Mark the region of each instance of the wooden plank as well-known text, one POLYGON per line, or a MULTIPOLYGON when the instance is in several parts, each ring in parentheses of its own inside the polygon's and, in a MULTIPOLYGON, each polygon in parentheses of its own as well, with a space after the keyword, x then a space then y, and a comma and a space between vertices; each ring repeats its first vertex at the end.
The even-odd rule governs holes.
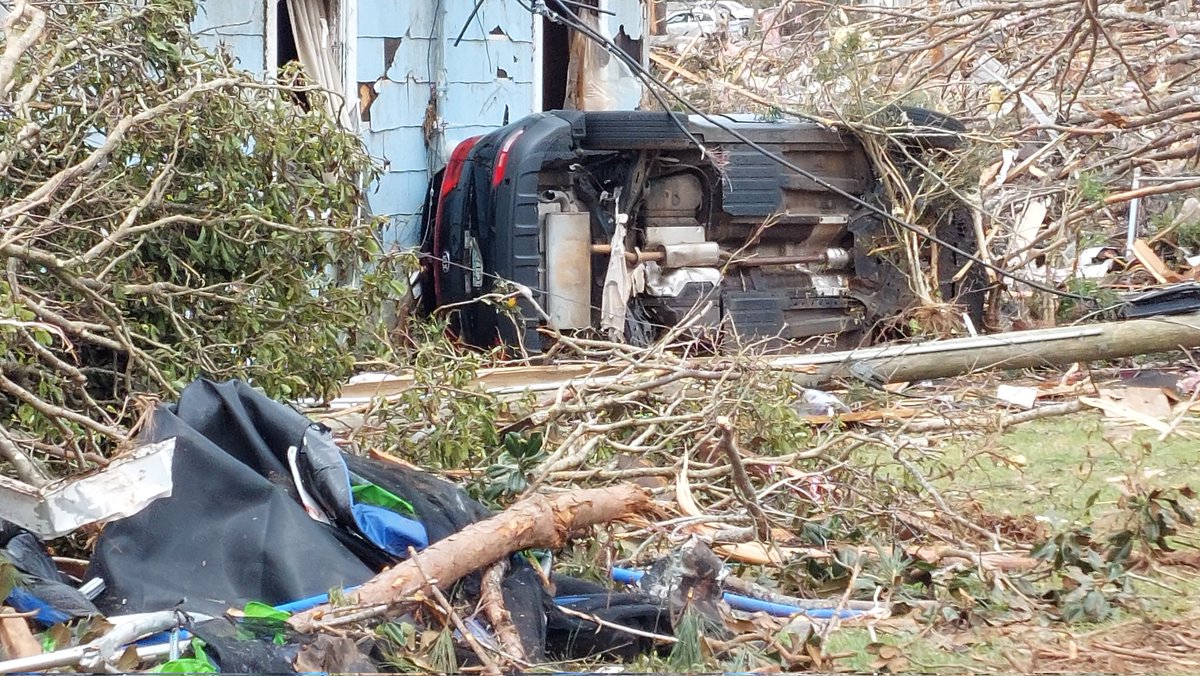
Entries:
POLYGON ((1144 240, 1139 239, 1134 242, 1133 251, 1136 258, 1149 273, 1161 284, 1181 282, 1183 278, 1168 267, 1154 252, 1144 240))
POLYGON ((0 645, 3 649, 7 658, 12 659, 40 655, 42 651, 40 643, 35 639, 25 618, 18 616, 10 616, 14 611, 6 606, 0 608, 0 645))

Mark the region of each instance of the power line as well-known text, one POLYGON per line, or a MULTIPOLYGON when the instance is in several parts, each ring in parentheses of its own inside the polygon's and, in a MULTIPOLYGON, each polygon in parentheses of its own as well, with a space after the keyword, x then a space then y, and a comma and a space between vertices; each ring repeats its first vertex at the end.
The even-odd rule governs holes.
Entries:
POLYGON ((763 147, 740 132, 700 109, 659 79, 651 72, 612 41, 577 19, 574 15, 565 15, 549 7, 541 0, 533 0, 533 5, 527 5, 521 0, 517 1, 529 11, 570 27, 604 48, 609 54, 625 63, 648 87, 651 93, 678 127, 701 151, 705 151, 704 146, 671 111, 656 88, 670 95, 689 111, 737 139, 766 158, 871 212, 935 244, 960 255, 970 261, 1009 279, 1050 294, 1081 301, 1096 302, 1094 298, 1061 290, 1045 284, 1027 279, 1008 271, 940 238, 922 227, 908 222, 840 188, 817 175, 802 168, 763 147))

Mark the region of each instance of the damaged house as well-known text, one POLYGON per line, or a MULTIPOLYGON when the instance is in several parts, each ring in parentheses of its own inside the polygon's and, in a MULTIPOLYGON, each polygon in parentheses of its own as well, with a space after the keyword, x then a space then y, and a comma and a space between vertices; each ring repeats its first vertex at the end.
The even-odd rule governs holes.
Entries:
MULTIPOLYGON (((241 66, 266 78, 287 77, 294 62, 321 88, 343 95, 332 114, 361 137, 384 173, 366 192, 370 211, 386 218, 382 240, 389 247, 421 250, 424 262, 416 287, 422 313, 453 305, 450 331, 472 345, 529 353, 543 348, 543 330, 601 331, 612 338, 647 345, 703 307, 697 328, 718 343, 723 335, 849 345, 871 340, 872 327, 888 327, 917 300, 905 271, 908 259, 893 262, 870 254, 895 242, 889 224, 895 220, 874 155, 850 130, 796 117, 770 118, 735 111, 709 114, 669 92, 691 115, 663 115, 664 99, 642 109, 642 80, 632 72, 646 68, 650 15, 671 29, 670 7, 647 0, 556 0, 531 4, 510 0, 435 3, 428 0, 201 0, 193 31, 211 47, 226 50, 241 66), (471 302, 485 298, 509 302, 515 313, 471 302)), ((913 246, 909 259, 941 257, 930 269, 939 299, 963 303, 980 326, 987 282, 968 252, 976 249, 973 216, 964 206, 951 202, 936 210, 941 248, 913 246)), ((963 124, 930 110, 894 106, 882 113, 895 127, 897 171, 920 174, 916 154, 932 156, 957 148, 963 124)))
MULTIPOLYGON (((372 212, 388 217, 384 242, 405 247, 415 246, 419 239, 419 215, 431 174, 445 165, 449 153, 461 140, 497 129, 532 112, 557 109, 616 110, 637 108, 643 91, 625 66, 561 26, 534 14, 521 3, 510 0, 450 1, 418 0, 199 0, 193 30, 209 48, 225 50, 246 70, 271 79, 294 60, 323 88, 344 94, 345 105, 335 112, 342 123, 358 132, 384 172, 367 194, 372 212)), ((644 0, 598 0, 598 11, 590 14, 597 30, 644 62, 647 8, 644 0)))

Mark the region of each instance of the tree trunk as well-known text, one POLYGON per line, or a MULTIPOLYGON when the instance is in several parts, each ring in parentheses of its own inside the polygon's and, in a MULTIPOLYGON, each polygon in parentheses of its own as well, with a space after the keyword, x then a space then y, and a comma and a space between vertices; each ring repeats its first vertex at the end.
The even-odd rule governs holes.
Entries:
MULTIPOLYGON (((602 523, 613 521, 646 509, 651 504, 649 494, 634 484, 622 484, 612 487, 582 490, 551 496, 536 494, 525 499, 503 512, 483 521, 475 523, 448 537, 431 545, 416 556, 380 573, 360 587, 351 597, 356 609, 348 609, 356 620, 375 614, 382 614, 395 604, 409 599, 431 582, 444 589, 474 571, 491 565, 518 551, 531 548, 561 549, 573 531, 602 523), (378 606, 377 611, 362 612, 362 607, 378 606)), ((337 619, 325 620, 337 609, 325 604, 290 618, 291 625, 302 631, 310 631, 323 624, 337 624, 337 619)))

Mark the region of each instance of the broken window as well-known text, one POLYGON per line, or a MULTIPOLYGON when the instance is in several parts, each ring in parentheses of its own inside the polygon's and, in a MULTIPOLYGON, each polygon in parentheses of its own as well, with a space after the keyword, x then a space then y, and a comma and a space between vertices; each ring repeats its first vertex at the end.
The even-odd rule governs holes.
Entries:
MULTIPOLYGON (((350 116, 345 110, 346 75, 343 55, 345 46, 350 40, 340 32, 342 7, 338 0, 278 0, 275 42, 276 56, 274 67, 281 73, 293 62, 298 62, 303 70, 306 85, 319 87, 333 94, 324 98, 330 114, 344 123, 349 122, 350 116)), ((312 104, 310 99, 301 105, 312 104)))
MULTIPOLYGON (((582 110, 609 110, 634 108, 641 101, 641 83, 631 69, 621 60, 609 53, 605 48, 579 32, 572 32, 569 38, 569 58, 567 62, 563 108, 582 110)), ((644 18, 641 4, 620 5, 616 3, 591 0, 594 10, 575 2, 577 9, 572 12, 579 21, 589 26, 592 30, 613 40, 620 49, 638 62, 643 61, 643 42, 640 37, 644 18), (637 39, 630 38, 629 33, 637 34, 637 39)), ((559 4, 558 12, 572 11, 559 4)), ((549 79, 554 75, 547 69, 544 78, 549 79)))

